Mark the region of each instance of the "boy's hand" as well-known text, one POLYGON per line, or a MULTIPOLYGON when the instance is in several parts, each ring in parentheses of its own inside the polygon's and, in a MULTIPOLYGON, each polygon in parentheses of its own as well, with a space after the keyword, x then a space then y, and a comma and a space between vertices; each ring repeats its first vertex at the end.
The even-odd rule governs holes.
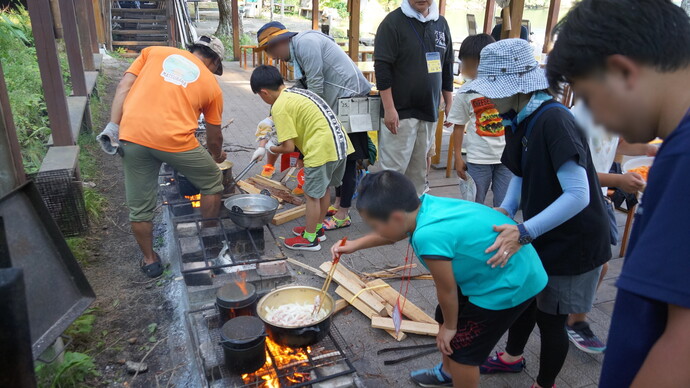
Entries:
POLYGON ((626 192, 631 193, 636 193, 644 189, 646 182, 638 173, 633 172, 629 172, 624 174, 620 175, 619 180, 617 187, 626 192))
POLYGON ((453 350, 450 343, 457 333, 457 329, 452 330, 445 327, 445 325, 440 325, 438 334, 436 338, 437 346, 441 353, 449 357, 453 352, 453 350))
POLYGON ((466 171, 467 171, 467 166, 465 162, 462 158, 461 156, 456 158, 455 163, 455 167, 458 177, 466 181, 468 179, 466 171))
POLYGON ((397 130, 399 126, 399 118, 398 113, 396 109, 392 108, 393 109, 385 109, 384 114, 384 124, 392 134, 397 134, 397 130))
POLYGON ((358 250, 354 241, 346 241, 344 245, 340 245, 342 241, 338 241, 331 246, 332 259, 335 259, 338 255, 347 254, 352 254, 358 250))
POLYGON ((490 253, 494 251, 497 251, 495 255, 486 262, 493 268, 497 266, 504 267, 512 255, 516 253, 522 246, 518 241, 520 236, 519 230, 516 225, 505 224, 503 225, 493 227, 494 231, 499 233, 494 243, 490 247, 486 249, 485 253, 490 253))

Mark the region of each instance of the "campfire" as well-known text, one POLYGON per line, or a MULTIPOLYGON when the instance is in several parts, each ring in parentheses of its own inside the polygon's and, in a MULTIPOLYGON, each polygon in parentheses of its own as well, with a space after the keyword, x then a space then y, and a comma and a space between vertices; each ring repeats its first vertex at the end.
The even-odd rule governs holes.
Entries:
POLYGON ((199 208, 201 205, 201 194, 196 194, 198 195, 189 196, 185 196, 189 201, 190 199, 193 208, 199 208))
POLYGON ((301 367, 308 367, 309 359, 309 355, 312 352, 310 347, 295 349, 278 345, 269 338, 266 338, 266 363, 262 368, 251 374, 244 374, 241 376, 244 383, 248 386, 266 388, 279 388, 283 386, 302 383, 310 380, 310 372, 300 372, 301 367), (286 380, 283 384, 280 380, 278 373, 286 380), (284 373, 289 370, 295 371, 292 373, 284 373))

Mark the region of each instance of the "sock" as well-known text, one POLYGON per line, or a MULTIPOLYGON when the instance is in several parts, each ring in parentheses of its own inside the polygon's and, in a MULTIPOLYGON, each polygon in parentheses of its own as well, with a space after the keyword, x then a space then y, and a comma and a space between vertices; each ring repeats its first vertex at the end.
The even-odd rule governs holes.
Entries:
POLYGON ((310 242, 314 242, 317 236, 317 234, 315 233, 308 233, 305 231, 302 236, 310 242))
POLYGON ((323 228, 323 223, 317 223, 316 228, 316 230, 317 232, 323 228))
POLYGON ((439 366, 439 370, 443 378, 447 380, 447 381, 452 380, 452 377, 443 370, 443 366, 442 362, 439 366))

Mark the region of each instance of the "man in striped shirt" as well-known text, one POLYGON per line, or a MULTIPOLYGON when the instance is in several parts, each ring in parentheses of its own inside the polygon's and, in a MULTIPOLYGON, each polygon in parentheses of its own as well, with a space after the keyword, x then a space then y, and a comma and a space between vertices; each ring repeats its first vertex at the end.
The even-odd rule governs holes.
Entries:
POLYGON ((308 90, 294 88, 286 89, 280 72, 273 66, 260 66, 254 70, 250 80, 252 91, 260 96, 264 102, 272 106, 271 115, 276 129, 279 146, 269 142, 264 146, 267 152, 275 154, 294 152, 297 148, 304 156, 306 212, 306 227, 297 227, 293 231, 296 236, 285 240, 284 244, 288 249, 316 251, 321 249, 319 242, 326 239, 321 221, 325 218, 330 202, 327 188, 340 186, 345 170, 347 156, 355 151, 335 113, 321 97, 308 90))

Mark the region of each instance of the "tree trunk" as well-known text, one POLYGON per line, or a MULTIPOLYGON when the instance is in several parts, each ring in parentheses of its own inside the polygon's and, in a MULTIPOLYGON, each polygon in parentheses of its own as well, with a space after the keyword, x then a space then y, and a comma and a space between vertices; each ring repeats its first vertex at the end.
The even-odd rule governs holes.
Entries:
POLYGON ((217 29, 215 33, 216 36, 231 36, 232 32, 231 17, 231 9, 230 0, 216 0, 217 2, 219 14, 219 20, 217 29))

